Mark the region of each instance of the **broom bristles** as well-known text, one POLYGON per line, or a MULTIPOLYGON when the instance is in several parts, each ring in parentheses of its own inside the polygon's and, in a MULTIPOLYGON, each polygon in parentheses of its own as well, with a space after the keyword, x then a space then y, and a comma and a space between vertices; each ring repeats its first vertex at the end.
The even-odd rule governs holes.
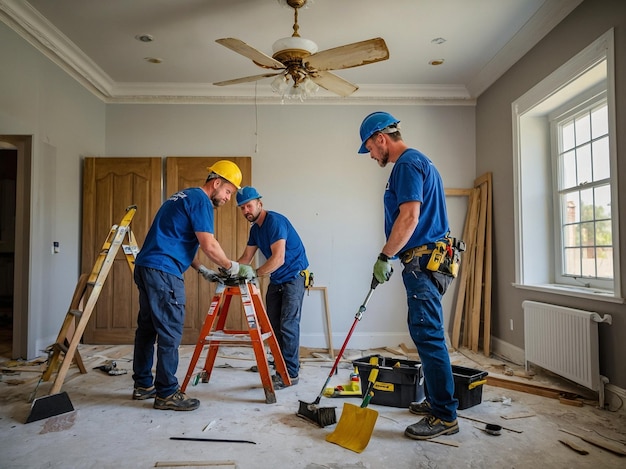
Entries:
POLYGON ((336 418, 335 407, 317 407, 317 405, 313 403, 307 403, 299 400, 300 404, 297 415, 306 419, 322 427, 331 425, 337 422, 336 418))

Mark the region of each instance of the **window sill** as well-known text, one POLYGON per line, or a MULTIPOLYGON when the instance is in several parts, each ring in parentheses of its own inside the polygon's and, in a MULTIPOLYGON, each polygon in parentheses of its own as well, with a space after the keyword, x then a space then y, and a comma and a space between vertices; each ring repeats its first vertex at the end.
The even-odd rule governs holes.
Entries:
POLYGON ((550 284, 526 285, 513 283, 512 285, 516 288, 527 290, 536 291, 574 297, 589 299, 597 301, 603 301, 612 303, 623 304, 626 302, 624 298, 616 297, 612 291, 592 288, 588 288, 564 285, 550 284))

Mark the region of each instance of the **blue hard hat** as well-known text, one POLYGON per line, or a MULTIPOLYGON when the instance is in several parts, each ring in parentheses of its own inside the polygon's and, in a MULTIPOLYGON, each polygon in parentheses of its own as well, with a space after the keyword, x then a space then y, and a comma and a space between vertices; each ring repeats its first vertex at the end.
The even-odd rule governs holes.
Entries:
POLYGON ((243 205, 251 200, 263 198, 254 187, 249 186, 245 186, 238 190, 236 195, 237 205, 239 206, 243 205))
POLYGON ((365 117, 360 127, 360 135, 362 143, 358 151, 360 154, 369 152, 365 146, 366 141, 377 132, 379 132, 390 126, 398 124, 400 121, 390 114, 382 111, 379 111, 372 113, 365 117))

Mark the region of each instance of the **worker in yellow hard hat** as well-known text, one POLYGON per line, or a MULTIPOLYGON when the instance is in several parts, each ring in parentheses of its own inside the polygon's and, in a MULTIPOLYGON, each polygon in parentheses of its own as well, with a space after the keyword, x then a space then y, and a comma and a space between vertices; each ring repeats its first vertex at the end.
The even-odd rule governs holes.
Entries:
POLYGON ((153 408, 163 410, 193 410, 199 408, 199 399, 190 398, 180 391, 176 374, 178 366, 178 348, 181 342, 185 312, 185 288, 182 275, 191 266, 206 278, 210 277, 208 269, 200 264, 196 256, 199 248, 219 267, 223 274, 233 277, 253 278, 255 272, 250 265, 242 265, 228 258, 214 235, 214 209, 227 203, 240 187, 242 176, 240 169, 234 162, 222 159, 206 169, 209 173, 203 186, 184 189, 174 194, 160 207, 146 236, 143 246, 135 260, 134 279, 139 291, 139 309, 135 339, 133 370, 134 388, 132 398, 136 400, 155 399, 153 408), (156 375, 152 374, 155 343, 157 347, 156 375))

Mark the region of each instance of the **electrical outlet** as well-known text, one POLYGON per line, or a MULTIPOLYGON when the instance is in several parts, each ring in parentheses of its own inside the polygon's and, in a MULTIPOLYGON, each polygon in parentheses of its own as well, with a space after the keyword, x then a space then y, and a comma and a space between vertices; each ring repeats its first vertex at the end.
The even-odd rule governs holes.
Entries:
POLYGON ((514 326, 513 319, 510 319, 510 330, 512 331, 514 330, 514 326))

